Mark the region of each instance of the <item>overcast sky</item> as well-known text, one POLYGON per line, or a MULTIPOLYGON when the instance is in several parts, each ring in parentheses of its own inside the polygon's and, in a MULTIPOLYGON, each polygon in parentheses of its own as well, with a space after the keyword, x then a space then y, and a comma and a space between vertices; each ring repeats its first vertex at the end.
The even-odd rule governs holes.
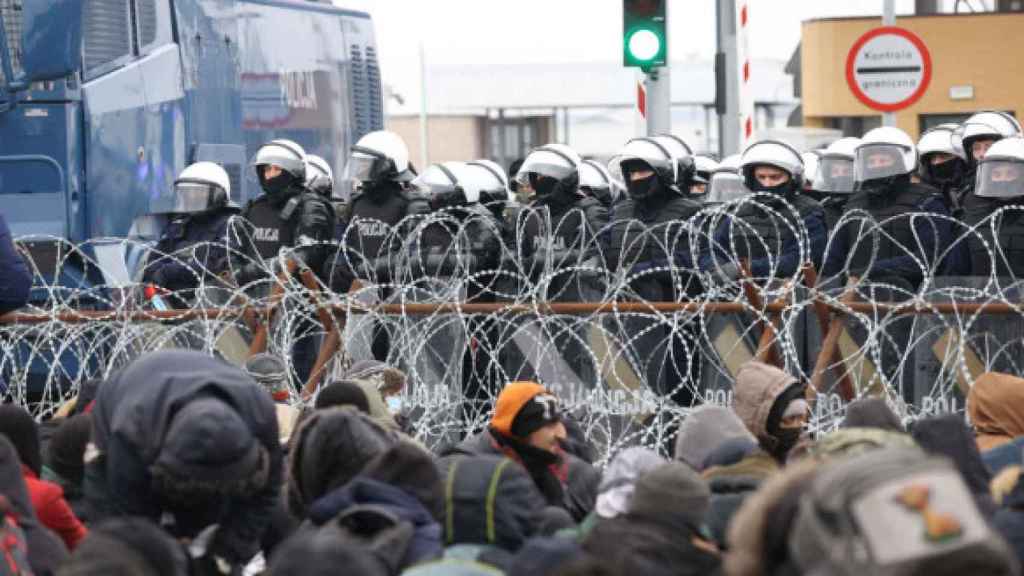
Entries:
MULTIPOLYGON (((428 66, 448 66, 456 64, 597 61, 616 62, 621 60, 621 0, 334 0, 336 5, 369 11, 375 20, 385 82, 411 101, 419 97, 419 45, 424 44, 428 66)), ((749 0, 752 50, 755 58, 788 59, 799 41, 801 20, 833 16, 881 14, 883 0, 749 0)), ((715 49, 715 0, 670 0, 670 49, 673 60, 689 56, 710 57, 715 49)), ((896 0, 897 15, 913 12, 913 0, 896 0)), ((976 6, 991 5, 994 0, 970 0, 976 6)))

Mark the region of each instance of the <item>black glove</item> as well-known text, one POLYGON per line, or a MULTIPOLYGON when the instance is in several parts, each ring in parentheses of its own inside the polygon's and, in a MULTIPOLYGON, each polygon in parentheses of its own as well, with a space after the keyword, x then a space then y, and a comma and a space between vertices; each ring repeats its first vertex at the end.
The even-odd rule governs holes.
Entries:
POLYGON ((321 242, 329 240, 332 236, 334 231, 334 211, 324 199, 316 197, 308 197, 301 205, 296 230, 296 238, 306 237, 315 242, 321 242))

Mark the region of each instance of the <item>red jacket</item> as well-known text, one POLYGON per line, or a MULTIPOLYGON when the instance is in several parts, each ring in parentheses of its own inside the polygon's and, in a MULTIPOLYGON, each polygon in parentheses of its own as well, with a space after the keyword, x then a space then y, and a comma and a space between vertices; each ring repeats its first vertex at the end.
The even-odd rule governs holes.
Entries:
POLYGON ((57 484, 39 479, 35 473, 29 468, 22 466, 23 476, 32 504, 41 524, 53 531, 61 538, 69 550, 73 550, 77 545, 87 534, 87 529, 76 516, 63 496, 63 489, 57 484))

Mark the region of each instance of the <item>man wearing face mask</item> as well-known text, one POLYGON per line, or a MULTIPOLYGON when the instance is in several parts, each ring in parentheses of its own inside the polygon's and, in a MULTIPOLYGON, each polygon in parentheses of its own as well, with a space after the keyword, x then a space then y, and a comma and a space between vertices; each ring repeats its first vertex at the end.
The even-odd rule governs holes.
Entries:
POLYGON ((741 366, 737 373, 732 406, 733 410, 757 441, 761 450, 744 458, 754 460, 765 460, 767 454, 779 467, 786 464, 789 454, 803 436, 810 413, 810 406, 807 400, 807 381, 801 381, 776 367, 756 361, 750 361, 741 366))
MULTIPOLYGON (((668 302, 692 299, 704 290, 694 272, 693 221, 702 205, 685 194, 693 179, 694 165, 687 146, 674 146, 660 137, 652 138, 645 137, 630 140, 612 162, 612 171, 620 175, 626 187, 626 196, 615 205, 605 255, 609 271, 628 282, 621 288, 637 299, 653 302, 668 302)), ((634 360, 651 389, 660 395, 670 397, 679 405, 690 406, 694 399, 694 390, 685 384, 698 381, 699 363, 693 353, 696 347, 694 334, 672 333, 671 328, 657 319, 646 317, 622 318, 625 341, 633 342, 634 360)))
POLYGON ((946 208, 952 213, 959 212, 963 200, 960 196, 967 170, 967 163, 960 150, 953 143, 954 133, 958 127, 954 124, 942 124, 925 132, 918 141, 918 152, 920 157, 918 173, 922 183, 932 186, 941 192, 946 208))
POLYGON ((933 275, 941 269, 950 233, 949 213, 940 194, 932 187, 911 181, 911 175, 917 168, 917 151, 913 141, 905 132, 893 127, 881 127, 866 133, 856 151, 855 170, 858 191, 848 200, 844 214, 851 215, 835 233, 825 265, 825 275, 830 276, 846 269, 846 273, 879 283, 889 284, 908 291, 917 290, 926 272, 933 275), (922 270, 922 262, 928 270, 922 270))
POLYGON ((966 199, 964 221, 968 227, 976 227, 976 233, 968 236, 967 241, 970 257, 960 271, 963 275, 982 276, 1006 276, 1018 279, 1024 276, 1024 209, 1018 208, 1024 204, 1024 137, 1010 137, 993 144, 979 164, 977 186, 972 197, 966 199))
POLYGON ((251 225, 251 230, 233 229, 229 235, 230 257, 235 279, 240 286, 259 280, 266 279, 273 270, 279 256, 284 254, 317 273, 330 250, 328 246, 334 227, 334 211, 328 200, 306 188, 306 154, 302 147, 293 141, 281 139, 272 141, 260 148, 253 163, 263 193, 244 207, 241 217, 251 225))
POLYGON ((741 162, 741 172, 746 187, 755 194, 747 200, 731 206, 717 226, 712 247, 703 260, 703 267, 721 283, 731 283, 739 277, 739 260, 748 259, 752 277, 763 281, 778 280, 794 276, 806 262, 820 266, 827 238, 824 211, 819 203, 802 193, 804 173, 803 157, 792 146, 780 141, 767 140, 752 144, 744 151, 741 162))

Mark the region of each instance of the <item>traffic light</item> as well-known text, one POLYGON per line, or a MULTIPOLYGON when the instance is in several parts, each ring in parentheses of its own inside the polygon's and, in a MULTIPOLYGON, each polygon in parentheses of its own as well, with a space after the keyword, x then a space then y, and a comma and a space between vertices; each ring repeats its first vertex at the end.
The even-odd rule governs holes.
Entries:
POLYGON ((656 67, 665 66, 667 58, 666 0, 623 0, 624 30, 623 34, 624 50, 624 67, 639 67, 646 71, 656 67))

